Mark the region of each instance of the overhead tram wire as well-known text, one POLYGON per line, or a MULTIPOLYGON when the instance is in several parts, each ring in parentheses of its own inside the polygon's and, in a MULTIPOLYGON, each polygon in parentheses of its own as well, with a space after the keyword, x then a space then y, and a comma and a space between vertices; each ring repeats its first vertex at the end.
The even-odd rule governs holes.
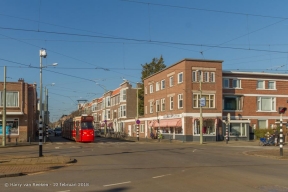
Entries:
MULTIPOLYGON (((288 52, 284 51, 277 51, 261 49, 252 49, 237 47, 233 47, 225 46, 202 44, 188 43, 172 42, 166 41, 162 41, 139 39, 132 38, 112 37, 105 36, 91 35, 84 34, 68 33, 51 31, 47 31, 41 30, 39 31, 31 29, 11 28, 4 27, 0 27, 0 29, 10 30, 23 31, 28 32, 32 32, 43 33, 60 35, 77 36, 86 37, 97 38, 112 39, 123 40, 132 41, 152 43, 172 44, 173 45, 193 46, 197 46, 199 47, 204 46, 202 47, 218 48, 223 49, 240 50, 253 51, 266 52, 283 53, 287 54, 288 52)), ((52 51, 53 52, 59 54, 59 53, 52 51)), ((28 44, 32 45, 33 44, 27 43, 28 44)), ((64 56, 66 55, 61 54, 64 56)), ((74 57, 69 57, 72 58, 74 57)))
POLYGON ((119 1, 128 2, 142 4, 146 4, 157 6, 167 7, 183 9, 187 9, 201 11, 211 12, 220 13, 228 14, 243 15, 247 15, 257 17, 271 18, 278 19, 288 19, 287 17, 272 16, 256 14, 243 13, 239 12, 225 11, 218 10, 206 9, 201 8, 189 7, 180 6, 164 4, 154 3, 148 2, 150 3, 145 2, 130 0, 121 0, 119 1))

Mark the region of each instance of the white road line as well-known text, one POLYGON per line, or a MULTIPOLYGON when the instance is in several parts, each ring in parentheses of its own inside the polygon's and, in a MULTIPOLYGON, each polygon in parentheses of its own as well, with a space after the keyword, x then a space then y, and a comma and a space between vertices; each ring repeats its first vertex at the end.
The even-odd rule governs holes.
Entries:
POLYGON ((58 192, 70 192, 70 190, 66 190, 64 191, 55 191, 58 192))
POLYGON ((152 177, 153 178, 158 178, 171 175, 172 174, 165 174, 167 175, 163 175, 152 177))
POLYGON ((111 186, 119 185, 129 183, 131 183, 131 181, 126 181, 128 182, 117 183, 113 184, 103 185, 104 187, 111 186))
POLYGON ((194 149, 193 152, 194 152, 198 149, 194 149))
POLYGON ((26 174, 29 175, 35 175, 45 173, 43 172, 35 172, 37 173, 26 174))

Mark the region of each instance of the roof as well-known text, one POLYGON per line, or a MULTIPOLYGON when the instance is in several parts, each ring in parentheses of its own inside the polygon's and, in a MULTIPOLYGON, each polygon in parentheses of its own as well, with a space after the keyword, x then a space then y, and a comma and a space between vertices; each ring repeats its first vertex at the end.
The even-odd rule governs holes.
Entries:
POLYGON ((245 71, 247 72, 243 71, 222 71, 223 74, 240 74, 255 75, 260 75, 275 76, 288 76, 288 74, 280 73, 274 73, 258 72, 251 72, 245 71))
POLYGON ((219 63, 219 62, 221 63, 225 61, 221 60, 209 60, 205 59, 189 58, 185 58, 177 62, 176 63, 169 66, 149 76, 145 78, 144 79, 144 80, 151 77, 152 76, 157 75, 155 74, 161 73, 161 72, 166 70, 184 61, 196 61, 200 62, 198 61, 203 62, 215 62, 219 63))

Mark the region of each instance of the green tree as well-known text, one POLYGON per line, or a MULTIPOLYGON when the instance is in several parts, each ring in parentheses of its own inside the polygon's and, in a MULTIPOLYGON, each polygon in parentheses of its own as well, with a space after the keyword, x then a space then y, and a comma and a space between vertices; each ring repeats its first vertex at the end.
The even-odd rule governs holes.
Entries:
POLYGON ((141 79, 142 81, 141 88, 139 91, 138 97, 139 99, 139 114, 140 116, 144 115, 144 79, 150 76, 151 75, 155 74, 156 72, 160 71, 165 68, 166 68, 166 65, 164 64, 164 60, 162 56, 159 57, 161 58, 153 58, 151 62, 149 63, 141 64, 142 68, 142 70, 141 75, 142 73, 141 79))

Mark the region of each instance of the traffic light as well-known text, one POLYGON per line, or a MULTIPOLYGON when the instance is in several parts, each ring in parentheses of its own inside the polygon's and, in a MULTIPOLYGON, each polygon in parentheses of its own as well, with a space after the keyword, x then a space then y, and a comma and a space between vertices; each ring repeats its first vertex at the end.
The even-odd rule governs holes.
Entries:
POLYGON ((286 107, 279 107, 279 114, 284 114, 287 109, 286 107))

